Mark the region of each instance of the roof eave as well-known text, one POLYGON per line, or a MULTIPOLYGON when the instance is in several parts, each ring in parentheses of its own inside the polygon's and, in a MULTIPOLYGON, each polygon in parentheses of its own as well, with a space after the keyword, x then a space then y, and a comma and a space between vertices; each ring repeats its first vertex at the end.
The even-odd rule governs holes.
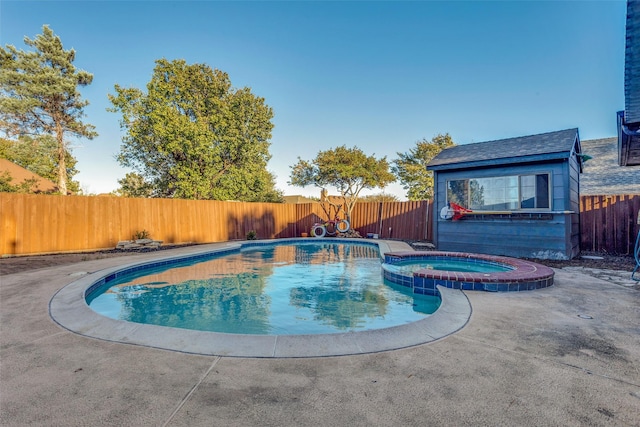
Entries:
POLYGON ((448 170, 471 169, 491 167, 518 164, 525 164, 565 160, 570 158, 571 153, 564 151, 562 152, 541 154, 528 156, 514 157, 499 159, 490 159, 478 161, 466 162, 455 162, 437 165, 428 165, 427 170, 439 171, 448 170))
POLYGON ((640 165, 640 124, 627 124, 625 120, 626 116, 625 112, 621 111, 617 113, 618 135, 618 164, 621 166, 633 166, 640 165))

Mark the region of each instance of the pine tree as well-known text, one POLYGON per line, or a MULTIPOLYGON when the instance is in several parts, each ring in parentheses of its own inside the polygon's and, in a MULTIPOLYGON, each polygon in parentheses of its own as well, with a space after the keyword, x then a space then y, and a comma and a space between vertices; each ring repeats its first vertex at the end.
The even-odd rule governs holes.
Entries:
POLYGON ((20 135, 50 135, 55 137, 57 145, 56 159, 57 167, 58 188, 61 194, 67 195, 67 173, 66 158, 68 154, 68 136, 92 138, 97 136, 94 126, 82 122, 84 107, 88 105, 88 101, 82 99, 77 87, 89 85, 93 79, 93 75, 85 71, 76 69, 73 65, 75 58, 75 50, 64 50, 61 40, 46 24, 42 32, 33 39, 25 37, 24 43, 35 50, 29 51, 19 50, 10 44, 0 49, 0 128, 9 137, 20 135))

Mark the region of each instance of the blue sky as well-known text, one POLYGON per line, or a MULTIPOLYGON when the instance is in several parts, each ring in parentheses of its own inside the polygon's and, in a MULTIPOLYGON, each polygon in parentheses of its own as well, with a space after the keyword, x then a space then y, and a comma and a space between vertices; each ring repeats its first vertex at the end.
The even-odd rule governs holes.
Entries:
MULTIPOLYGON (((146 88, 157 58, 184 59, 189 63, 204 63, 228 73, 234 87, 249 87, 275 111, 269 168, 277 177, 277 187, 288 195, 301 194, 319 196, 319 189, 288 187, 290 168, 300 158, 311 161, 319 151, 346 144, 391 161, 414 147, 419 140, 448 132, 458 145, 578 127, 582 140, 616 136, 616 111, 624 109, 623 81, 626 1, 516 1, 476 2, 388 1, 323 2, 115 1, 0 1, 0 44, 26 49, 23 36, 35 37, 47 23, 61 39, 66 49, 76 49, 76 66, 94 74, 93 84, 81 90, 84 98, 90 101, 84 121, 95 125, 100 137, 79 142, 73 150, 80 172, 76 177, 87 192, 100 193, 114 190, 126 172, 114 159, 121 142, 120 115, 106 111, 115 84, 146 88)), ((404 198, 405 192, 397 182, 384 190, 404 198)))

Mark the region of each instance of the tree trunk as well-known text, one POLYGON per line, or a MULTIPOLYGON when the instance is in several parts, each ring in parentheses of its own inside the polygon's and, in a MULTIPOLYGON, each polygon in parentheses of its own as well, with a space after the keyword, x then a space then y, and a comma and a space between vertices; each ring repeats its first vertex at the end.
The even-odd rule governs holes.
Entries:
POLYGON ((56 126, 57 152, 58 158, 58 189, 61 195, 67 196, 67 181, 66 160, 65 162, 66 152, 64 140, 64 132, 61 125, 58 123, 56 126))

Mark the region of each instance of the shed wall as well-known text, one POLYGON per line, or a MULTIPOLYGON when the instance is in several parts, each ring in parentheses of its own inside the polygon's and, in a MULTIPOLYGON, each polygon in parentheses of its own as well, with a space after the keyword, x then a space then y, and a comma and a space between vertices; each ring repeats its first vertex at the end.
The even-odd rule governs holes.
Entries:
POLYGON ((568 162, 569 190, 568 210, 575 212, 568 216, 567 224, 569 227, 567 231, 569 238, 569 246, 567 249, 570 258, 576 257, 580 252, 580 241, 581 239, 580 228, 580 165, 577 156, 572 156, 568 162))
POLYGON ((442 171, 436 173, 436 202, 434 206, 434 241, 438 250, 470 252, 521 257, 566 259, 577 255, 573 248, 579 248, 579 225, 575 223, 577 241, 573 242, 574 222, 573 215, 563 214, 544 215, 543 218, 514 216, 510 218, 491 216, 480 218, 467 217, 457 221, 440 219, 439 213, 446 203, 446 181, 452 179, 478 178, 541 173, 550 172, 552 211, 571 211, 578 212, 579 207, 578 190, 578 177, 571 177, 569 162, 562 162, 516 165, 503 167, 468 170, 442 171), (569 184, 575 179, 575 184, 569 184))

